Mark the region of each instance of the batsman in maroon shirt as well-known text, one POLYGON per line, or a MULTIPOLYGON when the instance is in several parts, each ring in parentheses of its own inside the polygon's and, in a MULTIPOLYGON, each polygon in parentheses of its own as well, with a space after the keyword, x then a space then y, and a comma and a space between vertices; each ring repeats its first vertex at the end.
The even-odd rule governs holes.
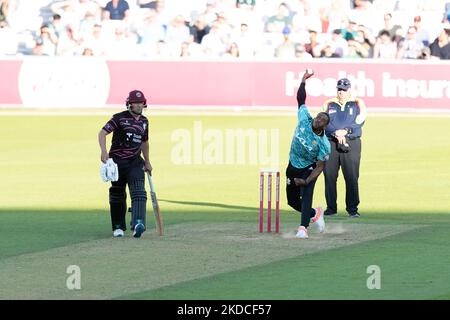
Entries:
POLYGON ((133 231, 133 237, 139 238, 146 229, 146 206, 147 196, 145 188, 145 181, 144 170, 151 174, 152 168, 149 158, 148 125, 148 119, 142 114, 143 108, 147 108, 147 102, 143 93, 138 90, 134 90, 129 93, 126 102, 127 110, 113 115, 112 117, 99 132, 98 137, 101 153, 101 160, 104 164, 110 157, 117 164, 119 172, 119 178, 116 182, 111 182, 112 185, 109 190, 109 198, 113 237, 119 237, 123 236, 126 229, 126 223, 125 218, 127 210, 126 193, 126 185, 128 184, 129 191, 131 199, 131 209, 132 213, 131 228, 133 231), (110 134, 113 131, 112 144, 108 154, 106 147, 106 135, 110 134))

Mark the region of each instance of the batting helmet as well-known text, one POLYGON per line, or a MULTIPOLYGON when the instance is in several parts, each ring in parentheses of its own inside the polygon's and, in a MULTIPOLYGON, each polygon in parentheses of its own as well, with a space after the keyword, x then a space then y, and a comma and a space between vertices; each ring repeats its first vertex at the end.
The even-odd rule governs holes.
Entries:
POLYGON ((141 103, 139 102, 144 103, 144 107, 147 107, 146 100, 145 96, 144 96, 143 92, 142 92, 138 90, 134 90, 130 92, 126 100, 126 106, 129 107, 130 107, 131 103, 136 103, 134 102, 141 103))

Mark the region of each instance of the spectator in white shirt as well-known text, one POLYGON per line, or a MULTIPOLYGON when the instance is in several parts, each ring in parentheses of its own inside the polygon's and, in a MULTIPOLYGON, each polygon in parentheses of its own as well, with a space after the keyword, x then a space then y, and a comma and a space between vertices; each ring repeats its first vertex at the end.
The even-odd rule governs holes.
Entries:
POLYGON ((91 50, 93 55, 96 56, 103 56, 105 53, 106 44, 105 39, 102 32, 102 26, 101 24, 97 24, 92 27, 92 28, 90 33, 84 37, 82 43, 83 47, 88 48, 91 50))
POLYGON ((421 54, 424 46, 421 41, 419 43, 417 40, 416 36, 417 30, 415 26, 410 26, 408 29, 407 35, 405 40, 401 42, 401 43, 398 50, 397 57, 399 59, 417 59, 421 54))
POLYGON ((414 26, 416 29, 416 41, 420 42, 424 45, 422 46, 428 46, 430 42, 429 40, 430 38, 428 31, 423 28, 422 25, 422 21, 421 16, 417 16, 415 17, 414 18, 414 26))
POLYGON ((374 47, 374 55, 373 57, 377 59, 395 59, 397 54, 397 48, 396 43, 393 42, 389 33, 387 30, 383 30, 380 34, 376 41, 376 43, 374 47))
POLYGON ((164 40, 166 35, 164 26, 157 20, 157 15, 155 10, 149 9, 147 13, 144 16, 144 22, 139 33, 141 37, 141 45, 152 45, 156 44, 159 40, 164 40))
POLYGON ((6 21, 1 21, 0 24, 0 44, 1 42, 0 51, 0 57, 3 55, 15 55, 17 52, 18 48, 18 44, 17 37, 14 31, 7 25, 6 21))
POLYGON ((212 24, 211 29, 209 33, 203 37, 201 44, 203 48, 203 52, 204 52, 206 56, 218 57, 222 55, 226 50, 226 39, 224 39, 219 30, 220 26, 220 22, 216 20, 212 24))

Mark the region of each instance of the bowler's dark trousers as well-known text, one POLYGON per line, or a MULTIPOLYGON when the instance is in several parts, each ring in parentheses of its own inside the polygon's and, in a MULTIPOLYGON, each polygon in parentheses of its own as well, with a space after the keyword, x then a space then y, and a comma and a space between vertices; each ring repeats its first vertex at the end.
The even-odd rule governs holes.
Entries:
POLYGON ((331 152, 329 160, 325 164, 324 172, 325 182, 325 193, 327 205, 327 209, 332 212, 337 212, 337 188, 336 188, 339 169, 341 166, 346 186, 346 211, 350 214, 354 214, 358 212, 358 206, 360 202, 359 195, 359 189, 358 184, 360 164, 361 154, 361 138, 356 138, 352 140, 348 139, 348 143, 351 149, 349 152, 342 152, 337 149, 337 144, 336 140, 330 140, 331 152))
POLYGON ((315 179, 308 184, 308 185, 304 187, 296 186, 293 178, 298 178, 305 179, 309 176, 312 171, 316 166, 315 163, 305 168, 295 168, 290 162, 286 170, 286 181, 287 179, 286 190, 288 205, 297 211, 301 213, 301 226, 308 227, 310 222, 310 219, 315 216, 315 211, 312 207, 313 196, 314 188, 317 179, 315 179))

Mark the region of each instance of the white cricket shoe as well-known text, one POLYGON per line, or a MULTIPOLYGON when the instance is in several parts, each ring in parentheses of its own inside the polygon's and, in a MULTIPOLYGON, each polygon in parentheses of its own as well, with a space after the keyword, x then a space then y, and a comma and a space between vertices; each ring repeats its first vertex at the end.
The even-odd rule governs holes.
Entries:
POLYGON ((308 234, 307 230, 304 226, 300 226, 298 229, 296 236, 297 238, 306 239, 308 238, 308 234))
POLYGON ((124 235, 124 231, 121 229, 117 229, 113 231, 113 237, 123 237, 124 235))
POLYGON ((313 216, 312 221, 317 227, 317 229, 319 233, 323 233, 325 229, 324 213, 322 208, 320 207, 316 207, 318 208, 314 208, 314 209, 316 213, 314 217, 313 216))

